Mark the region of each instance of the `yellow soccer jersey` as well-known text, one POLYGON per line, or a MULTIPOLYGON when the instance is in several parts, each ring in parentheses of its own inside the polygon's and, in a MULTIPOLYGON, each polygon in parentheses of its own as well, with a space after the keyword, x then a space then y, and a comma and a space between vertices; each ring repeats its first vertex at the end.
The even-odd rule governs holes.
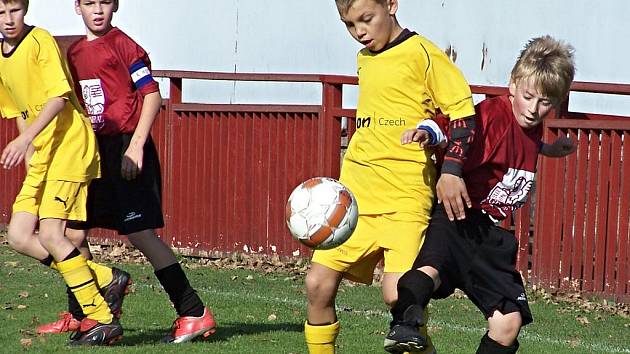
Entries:
POLYGON ((29 32, 17 46, 10 53, 1 53, 0 62, 0 102, 2 116, 8 118, 21 117, 29 126, 42 110, 44 104, 50 99, 56 97, 65 97, 69 98, 62 112, 49 123, 32 142, 35 152, 29 163, 34 172, 42 175, 45 180, 62 180, 76 182, 84 182, 99 176, 99 161, 96 140, 89 121, 76 107, 76 100, 66 68, 55 40, 47 31, 37 28, 30 28, 29 32))
POLYGON ((377 54, 364 49, 358 53, 359 94, 356 120, 357 130, 351 140, 343 161, 340 180, 355 194, 361 214, 377 214, 397 212, 425 213, 431 206, 436 178, 435 166, 430 158, 431 152, 420 150, 417 144, 401 145, 400 140, 403 131, 414 128, 420 120, 435 117, 437 107, 452 120, 474 115, 474 104, 469 86, 459 70, 438 47, 418 34, 405 30, 400 36, 377 54))
POLYGON ((22 114, 20 110, 19 110, 8 92, 5 87, 0 76, 0 116, 8 119, 13 118, 20 117, 22 114))

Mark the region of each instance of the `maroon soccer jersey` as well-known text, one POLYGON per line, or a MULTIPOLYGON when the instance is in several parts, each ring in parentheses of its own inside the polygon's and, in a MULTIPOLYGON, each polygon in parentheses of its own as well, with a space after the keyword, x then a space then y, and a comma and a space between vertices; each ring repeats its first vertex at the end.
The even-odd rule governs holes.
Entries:
POLYGON ((481 209, 496 220, 502 220, 526 202, 529 192, 533 187, 540 141, 542 137, 542 124, 528 130, 519 126, 512 112, 512 106, 508 96, 501 96, 483 100, 476 107, 476 131, 474 141, 470 148, 468 157, 464 164, 464 177, 468 192, 474 208, 481 209))
POLYGON ((143 96, 159 90, 159 86, 151 75, 149 58, 146 52, 128 36, 118 28, 114 28, 101 37, 89 42, 85 37, 73 44, 68 50, 68 63, 82 104, 92 123, 93 128, 97 134, 106 135, 114 135, 122 133, 132 133, 137 126, 142 108, 143 96))

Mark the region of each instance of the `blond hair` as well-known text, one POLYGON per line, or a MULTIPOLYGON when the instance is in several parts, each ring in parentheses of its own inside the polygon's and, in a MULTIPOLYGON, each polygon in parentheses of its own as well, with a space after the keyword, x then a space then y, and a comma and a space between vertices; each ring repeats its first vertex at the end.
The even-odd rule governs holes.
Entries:
POLYGON ((569 92, 575 74, 574 49, 570 44, 555 39, 548 35, 534 38, 529 41, 521 52, 516 63, 513 68, 511 74, 511 81, 517 85, 521 80, 532 78, 535 86, 542 94, 552 99, 554 104, 558 104, 565 99, 569 92))
MULTIPOLYGON (((356 0, 335 0, 336 5, 339 10, 344 15, 356 0)), ((383 6, 387 6, 387 0, 371 0, 383 6)))

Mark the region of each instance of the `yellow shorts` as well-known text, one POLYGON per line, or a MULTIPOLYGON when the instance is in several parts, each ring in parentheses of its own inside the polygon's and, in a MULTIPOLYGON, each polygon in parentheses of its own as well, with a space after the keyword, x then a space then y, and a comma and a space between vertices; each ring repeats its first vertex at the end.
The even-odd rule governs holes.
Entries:
POLYGON ((89 182, 75 182, 56 180, 52 180, 44 181, 35 174, 28 173, 24 181, 22 187, 13 205, 13 213, 20 212, 26 212, 38 216, 39 219, 53 218, 58 219, 84 221, 86 220, 86 213, 87 191, 89 182))
POLYGON ((337 271, 342 272, 347 279, 367 284, 372 284, 374 270, 378 262, 382 259, 384 260, 384 272, 399 273, 405 272, 411 268, 418 254, 424 240, 425 233, 430 219, 430 212, 425 215, 403 213, 393 213, 389 214, 369 215, 359 215, 357 226, 352 236, 343 244, 338 247, 328 250, 317 250, 313 252, 312 262, 321 264, 337 271))

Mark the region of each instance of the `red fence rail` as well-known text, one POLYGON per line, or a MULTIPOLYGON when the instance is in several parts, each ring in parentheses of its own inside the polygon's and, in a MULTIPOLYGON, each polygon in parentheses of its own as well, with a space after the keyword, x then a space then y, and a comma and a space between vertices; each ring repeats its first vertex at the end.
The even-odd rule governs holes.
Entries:
MULTIPOLYGON (((154 76, 169 79, 170 97, 165 102, 152 132, 162 161, 165 228, 159 231, 160 237, 187 255, 214 256, 232 252, 250 252, 285 255, 308 256, 308 251, 290 238, 284 223, 284 204, 293 187, 307 178, 318 175, 337 177, 339 173, 343 119, 354 119, 355 110, 342 108, 343 85, 357 85, 356 77, 323 75, 207 73, 179 71, 155 71, 154 76), (210 80, 322 83, 322 103, 317 105, 192 104, 182 102, 182 82, 187 79, 210 80)), ((568 111, 566 105, 557 118, 545 121, 545 139, 549 141, 560 134, 568 135, 578 141, 578 152, 565 159, 541 159, 535 208, 529 203, 503 225, 513 229, 520 242, 518 268, 530 282, 552 288, 569 289, 604 295, 622 301, 630 300, 629 274, 629 208, 630 182, 626 176, 630 175, 629 148, 630 118, 568 111)), ((11 204, 23 177, 22 170, 0 172, 0 223, 9 222, 11 204)), ((630 95, 630 85, 575 83, 572 91, 630 95)), ((0 146, 4 145, 17 134, 13 122, 2 120, 0 124, 0 146)), ((506 93, 505 87, 471 86, 473 93, 490 96, 506 93)), ((115 239, 111 232, 100 230, 93 235, 105 243, 115 239)), ((347 134, 352 135, 354 124, 349 124, 347 134)))

